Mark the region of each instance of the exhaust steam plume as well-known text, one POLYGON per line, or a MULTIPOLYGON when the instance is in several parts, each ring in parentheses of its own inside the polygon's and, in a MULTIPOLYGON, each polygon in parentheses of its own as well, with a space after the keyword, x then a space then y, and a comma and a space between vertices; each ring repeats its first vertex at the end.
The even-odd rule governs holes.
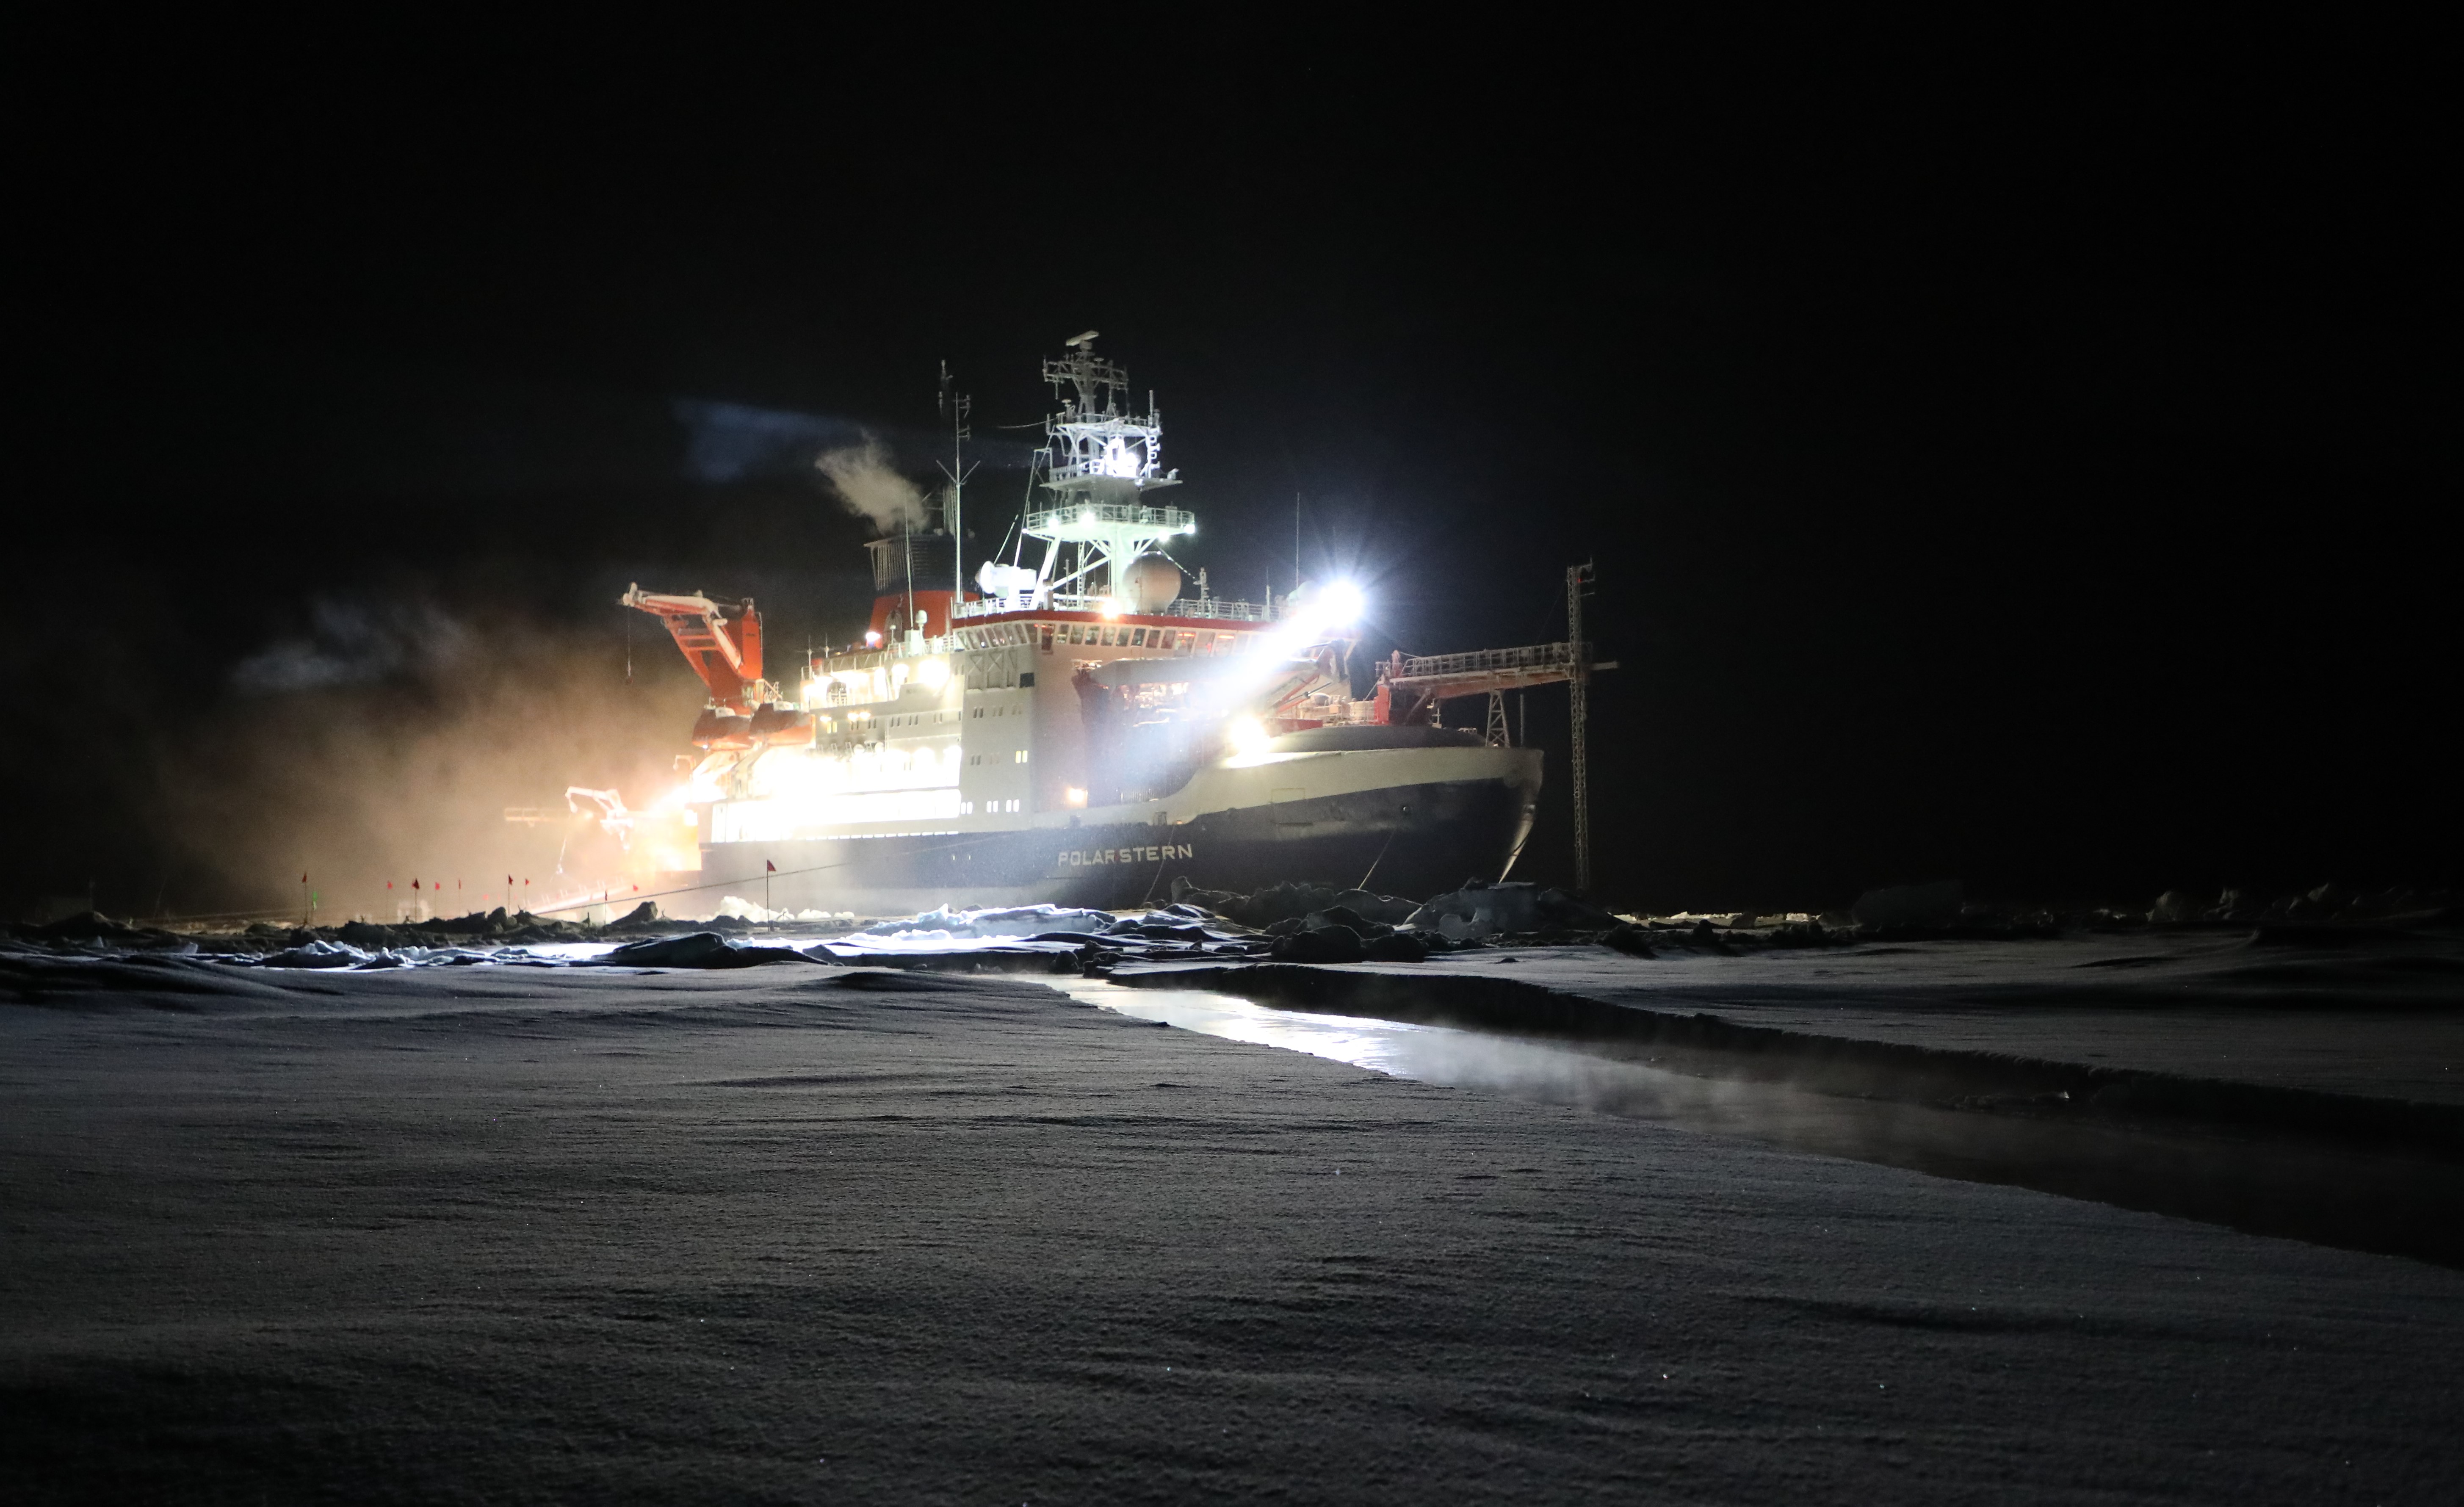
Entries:
POLYGON ((814 461, 849 511, 870 521, 885 534, 925 527, 930 515, 926 496, 913 483, 888 465, 888 453, 878 441, 869 437, 862 445, 826 450, 814 461))

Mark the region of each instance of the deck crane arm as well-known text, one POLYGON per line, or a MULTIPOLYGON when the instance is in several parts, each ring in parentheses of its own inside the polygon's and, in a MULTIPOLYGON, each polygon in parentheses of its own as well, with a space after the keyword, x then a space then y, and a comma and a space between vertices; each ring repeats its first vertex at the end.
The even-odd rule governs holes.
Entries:
POLYGON ((759 706, 777 699, 777 689, 762 679, 761 620, 750 599, 724 604, 702 595, 647 594, 634 582, 619 603, 656 616, 671 633, 682 653, 711 692, 712 702, 728 710, 747 715, 759 706))

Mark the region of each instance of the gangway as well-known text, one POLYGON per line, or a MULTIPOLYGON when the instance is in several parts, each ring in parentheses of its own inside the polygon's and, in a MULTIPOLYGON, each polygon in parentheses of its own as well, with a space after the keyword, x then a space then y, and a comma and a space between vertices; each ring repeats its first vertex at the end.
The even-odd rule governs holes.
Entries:
POLYGON ((1569 642, 1427 656, 1407 656, 1397 650, 1378 666, 1374 720, 1397 724, 1436 719, 1443 701, 1482 695, 1488 696, 1487 737, 1501 747, 1507 741, 1504 692, 1560 683, 1569 685, 1570 734, 1578 887, 1588 891, 1590 884, 1587 733, 1589 680, 1592 674, 1619 667, 1616 662, 1593 660, 1593 644, 1581 639, 1581 602, 1595 573, 1590 562, 1567 570, 1569 642))

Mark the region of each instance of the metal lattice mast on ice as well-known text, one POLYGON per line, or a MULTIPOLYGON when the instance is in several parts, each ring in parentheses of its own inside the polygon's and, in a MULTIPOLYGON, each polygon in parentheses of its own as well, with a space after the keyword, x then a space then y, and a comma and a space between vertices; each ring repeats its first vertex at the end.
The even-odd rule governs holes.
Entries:
POLYGON ((1591 881, 1588 786, 1588 686, 1594 675, 1619 667, 1615 661, 1595 661, 1582 636, 1582 597, 1595 580, 1595 564, 1588 562, 1566 570, 1569 640, 1559 643, 1434 656, 1406 656, 1397 651, 1378 666, 1377 705, 1390 709, 1393 722, 1436 721, 1440 702, 1478 696, 1488 697, 1487 734, 1492 746, 1508 747, 1503 694, 1565 682, 1569 688, 1577 886, 1588 890, 1591 881))
POLYGON ((1570 743, 1576 881, 1577 890, 1587 895, 1591 888, 1591 860, 1588 808, 1587 708, 1588 682, 1592 666, 1582 625, 1582 599, 1584 590, 1595 578, 1595 562, 1587 562, 1567 570, 1568 644, 1572 661, 1568 681, 1570 700, 1570 743))

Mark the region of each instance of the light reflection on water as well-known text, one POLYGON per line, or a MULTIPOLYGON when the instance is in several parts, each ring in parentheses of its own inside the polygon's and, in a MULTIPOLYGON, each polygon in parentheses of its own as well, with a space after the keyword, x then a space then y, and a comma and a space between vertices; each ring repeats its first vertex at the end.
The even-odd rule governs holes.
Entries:
POLYGON ((1679 1125, 1686 1128, 1800 1143, 1810 1136, 1836 1142, 1844 1103, 1858 1103, 1860 1122, 1916 1107, 1844 1100, 1779 1084, 1683 1075, 1640 1062, 1595 1056, 1570 1047, 1460 1029, 1279 1008, 1215 992, 1133 988, 1091 980, 1055 980, 1055 985, 1080 999, 1134 1018, 1153 1020, 1196 1032, 1329 1058, 1388 1075, 1679 1125))
POLYGON ((1309 1053, 1399 1076, 1422 1077, 1412 1069, 1426 1043, 1413 1040, 1446 1029, 1272 1008, 1235 996, 1201 991, 1128 988, 1103 981, 1056 979, 1056 985, 1080 999, 1127 1016, 1216 1036, 1309 1053))
POLYGON ((2464 1266, 2464 1225, 2445 1215, 2464 1203, 2464 1165, 2422 1148, 2347 1144, 2302 1136, 1994 1112, 1939 1103, 1820 1093, 1767 1080, 1694 1076, 1553 1043, 1454 1028, 1284 1009, 1207 991, 1133 988, 1096 980, 1054 979, 1072 997, 1127 1016, 1227 1038, 1307 1053, 1390 1075, 1655 1122, 1683 1130, 1741 1138, 1786 1149, 1892 1166, 1961 1180, 2007 1184, 2272 1234, 2464 1266))

